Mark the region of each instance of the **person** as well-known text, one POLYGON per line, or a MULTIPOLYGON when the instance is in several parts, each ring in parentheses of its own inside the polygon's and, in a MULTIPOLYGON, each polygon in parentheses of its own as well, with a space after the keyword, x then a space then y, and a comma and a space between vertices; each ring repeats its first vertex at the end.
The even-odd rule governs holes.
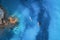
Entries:
POLYGON ((17 21, 17 19, 12 17, 9 17, 9 21, 11 24, 15 24, 17 21))
POLYGON ((0 24, 4 23, 3 22, 4 15, 4 11, 0 8, 0 24))
POLYGON ((2 7, 4 6, 0 5, 0 24, 6 24, 8 19, 7 19, 6 15, 7 17, 7 13, 6 10, 2 7))

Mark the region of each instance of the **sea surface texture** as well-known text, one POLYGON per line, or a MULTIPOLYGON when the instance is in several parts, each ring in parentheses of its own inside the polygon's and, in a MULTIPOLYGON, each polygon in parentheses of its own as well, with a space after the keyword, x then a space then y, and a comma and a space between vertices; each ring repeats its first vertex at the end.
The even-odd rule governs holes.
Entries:
POLYGON ((0 4, 4 7, 9 15, 10 16, 12 16, 18 18, 18 20, 19 24, 15 27, 12 29, 8 29, 0 30, 1 33, 3 30, 3 34, 0 33, 0 40, 60 40, 60 0, 0 0, 0 4))

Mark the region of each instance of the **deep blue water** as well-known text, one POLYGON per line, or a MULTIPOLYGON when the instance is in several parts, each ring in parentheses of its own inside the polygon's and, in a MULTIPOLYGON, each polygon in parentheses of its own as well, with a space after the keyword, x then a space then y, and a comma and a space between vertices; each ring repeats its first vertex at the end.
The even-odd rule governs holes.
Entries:
POLYGON ((17 17, 19 22, 18 26, 17 26, 12 30, 5 29, 3 32, 4 32, 3 35, 0 35, 0 40, 60 40, 60 24, 59 26, 60 22, 59 19, 60 21, 60 7, 59 9, 60 5, 60 1, 58 0, 59 1, 55 0, 1 0, 0 3, 7 11, 9 14, 9 15, 14 16, 16 16, 17 17))

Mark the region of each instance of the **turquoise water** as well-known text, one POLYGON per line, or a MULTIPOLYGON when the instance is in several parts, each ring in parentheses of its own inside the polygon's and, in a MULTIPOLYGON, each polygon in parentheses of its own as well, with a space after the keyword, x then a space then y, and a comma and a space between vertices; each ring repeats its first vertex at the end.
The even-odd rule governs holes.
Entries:
POLYGON ((0 37, 1 40, 60 40, 59 36, 60 38, 60 31, 59 33, 60 27, 59 23, 60 25, 60 20, 59 22, 60 18, 60 7, 59 9, 60 5, 59 1, 60 2, 59 0, 58 1, 56 0, 1 0, 2 2, 1 3, 4 7, 5 9, 6 7, 7 12, 12 16, 16 16, 18 18, 19 24, 20 25, 16 26, 13 30, 5 30, 6 32, 5 31, 3 36, 2 34, 0 37))

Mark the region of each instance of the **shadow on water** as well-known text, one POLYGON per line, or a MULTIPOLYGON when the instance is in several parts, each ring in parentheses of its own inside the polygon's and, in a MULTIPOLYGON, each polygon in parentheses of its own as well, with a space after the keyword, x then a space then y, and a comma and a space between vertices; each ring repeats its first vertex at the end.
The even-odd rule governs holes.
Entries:
POLYGON ((48 11, 46 14, 47 14, 47 17, 44 17, 44 12, 46 12, 42 9, 41 8, 41 13, 38 14, 38 20, 40 24, 41 25, 40 30, 38 33, 36 37, 36 40, 48 40, 49 37, 48 26, 49 28, 50 18, 48 11))

